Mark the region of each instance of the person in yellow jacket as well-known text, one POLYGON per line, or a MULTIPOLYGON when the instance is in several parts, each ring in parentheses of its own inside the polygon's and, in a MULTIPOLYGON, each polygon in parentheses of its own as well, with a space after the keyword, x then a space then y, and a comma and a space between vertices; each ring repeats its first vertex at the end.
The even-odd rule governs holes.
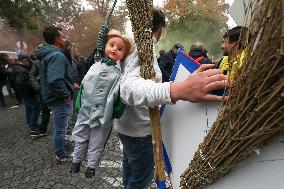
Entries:
POLYGON ((223 50, 223 56, 218 67, 222 72, 223 73, 228 75, 228 79, 231 80, 235 80, 236 78, 237 72, 241 67, 242 66, 247 53, 245 47, 246 42, 244 36, 247 36, 242 32, 247 32, 247 27, 237 26, 227 31, 223 36, 221 47, 223 50))

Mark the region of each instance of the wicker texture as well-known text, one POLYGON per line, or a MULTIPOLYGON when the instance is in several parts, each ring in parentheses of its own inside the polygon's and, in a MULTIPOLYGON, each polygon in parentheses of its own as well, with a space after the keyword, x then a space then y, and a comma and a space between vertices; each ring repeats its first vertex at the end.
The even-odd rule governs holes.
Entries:
POLYGON ((211 128, 204 140, 200 145, 188 167, 181 176, 181 180, 180 184, 183 189, 187 188, 194 189, 201 188, 213 182, 220 177, 224 176, 227 172, 233 169, 241 161, 253 152, 269 142, 273 136, 284 133, 284 49, 284 22, 283 18, 284 14, 284 1, 278 0, 265 1, 255 0, 252 13, 252 19, 248 29, 253 33, 251 41, 247 44, 248 50, 248 55, 242 69, 238 72, 238 77, 231 90, 231 95, 229 101, 222 106, 217 119, 211 128))

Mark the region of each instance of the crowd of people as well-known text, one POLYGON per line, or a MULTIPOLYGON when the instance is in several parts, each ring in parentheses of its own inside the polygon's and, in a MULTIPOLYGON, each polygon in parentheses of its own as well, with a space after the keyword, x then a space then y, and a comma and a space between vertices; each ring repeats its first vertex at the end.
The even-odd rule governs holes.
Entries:
MULTIPOLYGON (((212 101, 226 101, 228 97, 214 95, 212 91, 225 88, 229 86, 228 78, 232 80, 236 78, 237 69, 242 65, 237 59, 245 56, 245 47, 239 39, 241 32, 246 31, 244 27, 236 27, 227 31, 223 37, 221 47, 225 53, 223 59, 215 64, 208 56, 203 44, 199 42, 193 44, 188 55, 201 65, 198 70, 183 81, 175 82, 169 82, 170 77, 178 49, 184 50, 182 43, 178 42, 167 52, 161 49, 159 58, 154 57, 153 64, 156 73, 155 80, 146 80, 140 76, 140 67, 137 49, 130 38, 115 30, 111 30, 107 35, 105 47, 100 60, 94 60, 94 52, 88 60, 77 55, 74 45, 65 39, 64 31, 60 27, 51 26, 44 29, 43 36, 45 43, 39 46, 34 56, 22 54, 18 56, 18 60, 14 61, 4 54, 0 56, 1 75, 0 80, 0 99, 2 108, 7 105, 2 90, 4 85, 11 86, 19 103, 23 102, 25 106, 25 113, 31 137, 40 137, 48 135, 47 126, 52 116, 53 144, 54 156, 57 163, 71 162, 69 172, 73 174, 80 172, 81 161, 87 159, 87 169, 85 176, 90 178, 95 176, 95 171, 98 165, 112 128, 117 132, 123 147, 123 182, 125 189, 140 189, 148 187, 154 176, 154 159, 148 107, 166 104, 174 104, 180 100, 193 102, 212 101), (71 134, 75 145, 72 155, 66 153, 65 144, 66 135, 71 134), (42 123, 38 124, 39 113, 42 112, 42 123)), ((159 41, 163 30, 166 25, 165 14, 160 10, 154 8, 152 29, 154 41, 159 41)))

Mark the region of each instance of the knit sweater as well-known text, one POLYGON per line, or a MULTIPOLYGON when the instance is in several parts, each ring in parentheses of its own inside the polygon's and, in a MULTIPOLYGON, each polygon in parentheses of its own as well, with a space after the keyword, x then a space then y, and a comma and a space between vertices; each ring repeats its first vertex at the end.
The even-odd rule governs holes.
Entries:
POLYGON ((157 62, 156 58, 154 58, 153 66, 156 73, 156 81, 143 79, 140 75, 140 66, 138 62, 138 52, 136 47, 133 53, 125 59, 125 64, 120 66, 123 74, 121 79, 120 92, 121 97, 122 101, 126 104, 126 108, 124 113, 122 117, 118 120, 114 120, 114 129, 119 133, 127 136, 136 137, 143 137, 147 136, 151 134, 149 114, 148 107, 157 106, 163 104, 171 104, 170 91, 170 82, 163 83, 159 83, 162 79, 162 75, 157 62))

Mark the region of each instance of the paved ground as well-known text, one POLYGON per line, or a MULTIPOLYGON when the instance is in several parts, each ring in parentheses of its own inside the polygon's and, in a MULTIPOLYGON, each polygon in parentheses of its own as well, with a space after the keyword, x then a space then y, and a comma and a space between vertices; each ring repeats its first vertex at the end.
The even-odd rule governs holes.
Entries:
MULTIPOLYGON (((26 189, 81 189, 97 188, 102 189, 122 188, 122 176, 121 163, 122 157, 117 136, 114 132, 109 141, 102 161, 95 178, 89 179, 84 177, 85 166, 82 166, 81 172, 77 174, 71 174, 68 172, 69 164, 65 164, 55 165, 52 149, 51 135, 41 138, 33 140, 28 134, 28 131, 24 115, 24 105, 15 106, 15 99, 13 98, 6 97, 8 107, 0 108, 0 189, 8 189, 12 188, 19 189, 25 188, 26 189)), ((71 154, 72 148, 72 144, 70 144, 68 150, 68 154, 71 154)))

